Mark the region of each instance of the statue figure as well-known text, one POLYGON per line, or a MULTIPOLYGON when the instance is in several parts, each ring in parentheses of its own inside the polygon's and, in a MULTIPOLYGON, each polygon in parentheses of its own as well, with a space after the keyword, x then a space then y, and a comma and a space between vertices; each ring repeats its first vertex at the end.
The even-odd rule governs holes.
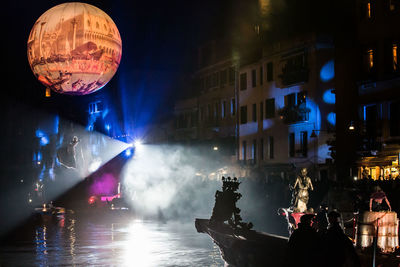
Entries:
POLYGON ((309 189, 313 190, 313 186, 310 177, 307 176, 307 168, 302 168, 300 176, 297 176, 295 183, 293 187, 296 191, 296 195, 294 205, 294 211, 297 212, 306 212, 307 210, 307 204, 309 200, 309 195, 308 191, 309 189))
POLYGON ((240 183, 235 176, 232 180, 229 176, 228 178, 222 177, 222 181, 223 183, 222 187, 222 191, 217 190, 215 196, 215 202, 214 206, 210 220, 210 225, 216 225, 221 224, 227 221, 230 226, 235 230, 250 230, 253 226, 251 222, 247 223, 242 222, 242 218, 240 215, 240 209, 236 206, 236 202, 243 196, 237 192, 239 188, 240 183))

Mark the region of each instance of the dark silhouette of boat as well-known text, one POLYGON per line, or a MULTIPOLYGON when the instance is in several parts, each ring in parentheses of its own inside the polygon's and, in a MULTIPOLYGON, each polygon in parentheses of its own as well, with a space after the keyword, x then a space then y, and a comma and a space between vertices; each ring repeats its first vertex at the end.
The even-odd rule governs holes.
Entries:
POLYGON ((233 266, 283 266, 285 258, 286 249, 288 238, 284 237, 251 230, 235 231, 232 227, 225 223, 219 224, 210 224, 210 220, 206 219, 196 219, 195 224, 196 228, 199 233, 205 233, 209 235, 218 246, 220 249, 221 255, 225 262, 233 266))
MULTIPOLYGON (((240 211, 236 206, 236 202, 242 196, 237 191, 240 182, 235 178, 232 180, 223 178, 223 191, 216 191, 215 198, 216 200, 212 215, 210 219, 195 219, 195 225, 197 232, 208 234, 214 242, 219 248, 223 259, 228 265, 237 267, 270 266, 272 267, 287 266, 287 257, 292 256, 288 254, 288 238, 263 232, 251 230, 253 224, 241 222, 240 211)), ((360 260, 361 267, 371 267, 375 261, 375 266, 392 267, 400 267, 400 250, 398 247, 394 253, 373 253, 373 246, 365 249, 355 248, 360 260)), ((314 258, 310 255, 310 262, 314 258)))

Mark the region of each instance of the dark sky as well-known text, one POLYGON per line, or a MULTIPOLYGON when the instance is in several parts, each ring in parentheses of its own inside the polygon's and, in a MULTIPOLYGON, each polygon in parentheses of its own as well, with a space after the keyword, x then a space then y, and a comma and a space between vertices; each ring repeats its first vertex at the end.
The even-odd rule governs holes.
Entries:
MULTIPOLYGON (((165 108, 171 110, 174 97, 178 89, 176 83, 186 74, 191 71, 195 58, 196 45, 202 41, 218 34, 218 23, 227 7, 223 1, 187 1, 181 0, 159 1, 138 1, 106 0, 102 1, 86 1, 86 3, 94 5, 106 12, 115 22, 120 32, 122 38, 123 48, 121 63, 116 75, 101 91, 118 94, 115 90, 126 90, 134 103, 154 103, 159 108, 165 108)), ((38 0, 36 1, 7 1, 3 12, 5 16, 2 37, 3 45, 3 63, 6 68, 4 79, 6 85, 3 89, 3 101, 7 103, 15 102, 45 108, 44 101, 44 86, 36 80, 29 66, 26 54, 27 38, 34 23, 47 9, 67 1, 58 1, 38 0)), ((73 97, 54 94, 51 101, 58 101, 57 105, 60 110, 66 105, 81 102, 86 97, 73 97)))

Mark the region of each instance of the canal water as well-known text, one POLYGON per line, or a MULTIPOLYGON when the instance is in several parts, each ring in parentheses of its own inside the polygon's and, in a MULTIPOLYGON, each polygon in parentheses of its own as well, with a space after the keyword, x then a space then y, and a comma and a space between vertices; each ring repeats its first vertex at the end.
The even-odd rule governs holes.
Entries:
POLYGON ((94 218, 88 219, 81 219, 77 216, 69 216, 29 222, 7 238, 0 246, 0 266, 132 266, 221 266, 225 266, 218 248, 207 235, 197 233, 193 222, 169 222, 163 223, 156 221, 127 218, 117 221, 94 218))

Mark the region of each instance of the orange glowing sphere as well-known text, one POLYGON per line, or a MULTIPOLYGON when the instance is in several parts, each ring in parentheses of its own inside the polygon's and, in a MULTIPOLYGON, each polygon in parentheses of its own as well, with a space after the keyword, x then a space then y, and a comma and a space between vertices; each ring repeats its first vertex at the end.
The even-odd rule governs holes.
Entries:
POLYGON ((92 93, 100 89, 107 84, 116 72, 120 63, 122 51, 122 41, 118 30, 114 22, 105 12, 94 6, 84 3, 72 2, 58 5, 50 9, 40 16, 34 25, 30 33, 27 46, 28 60, 32 70, 39 81, 47 87, 61 94, 78 95, 84 95, 92 93))

